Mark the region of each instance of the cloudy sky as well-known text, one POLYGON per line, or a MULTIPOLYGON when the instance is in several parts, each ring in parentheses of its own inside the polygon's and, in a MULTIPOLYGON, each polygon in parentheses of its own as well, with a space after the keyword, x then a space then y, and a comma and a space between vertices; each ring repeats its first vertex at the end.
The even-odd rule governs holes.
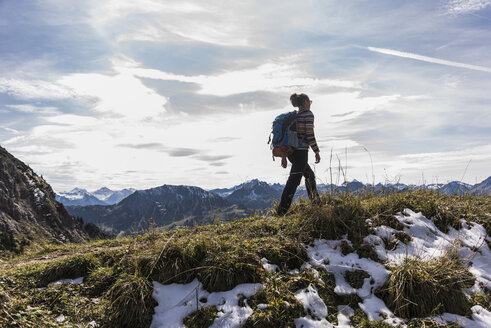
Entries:
POLYGON ((328 0, 278 1, 179 1, 165 0, 44 1, 0 0, 0 145, 29 165, 58 191, 68 190, 76 186, 91 190, 104 186, 112 188, 147 188, 167 184, 197 185, 206 188, 227 187, 255 178, 271 182, 285 182, 288 175, 277 160, 273 162, 267 140, 275 115, 294 109, 288 102, 292 92, 306 92, 313 101, 316 136, 321 150, 322 162, 314 166, 319 182, 339 181, 340 164, 348 180, 415 183, 460 180, 473 184, 491 176, 491 0, 403 1, 340 1, 328 0))

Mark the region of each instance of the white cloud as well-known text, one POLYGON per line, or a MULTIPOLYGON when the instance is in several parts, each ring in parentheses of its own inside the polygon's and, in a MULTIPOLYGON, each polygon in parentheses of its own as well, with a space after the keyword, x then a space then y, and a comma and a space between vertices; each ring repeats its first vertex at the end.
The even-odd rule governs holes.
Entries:
POLYGON ((392 95, 375 96, 371 97, 363 97, 360 91, 348 92, 320 93, 314 91, 308 95, 313 100, 312 109, 315 116, 315 126, 332 133, 333 129, 339 128, 341 123, 350 121, 368 112, 383 110, 390 110, 390 106, 402 97, 396 94, 392 95))
MULTIPOLYGON (((489 176, 487 168, 491 159, 491 145, 476 146, 465 149, 442 152, 410 154, 395 156, 384 150, 372 151, 368 152, 362 145, 348 148, 346 154, 344 149, 334 149, 331 167, 334 177, 333 181, 343 180, 342 174, 338 179, 339 170, 338 166, 340 163, 345 171, 347 167, 347 180, 357 179, 367 182, 377 181, 412 183, 427 183, 455 181, 463 178, 464 182, 474 184, 489 176), (483 172, 483 176, 478 177, 472 176, 476 172, 483 172)), ((326 170, 319 169, 318 172, 329 173, 329 151, 320 152, 324 161, 318 167, 326 170)), ((322 174, 318 174, 318 178, 322 178, 322 174)))
POLYGON ((86 126, 88 127, 92 127, 96 125, 100 121, 95 118, 89 116, 85 116, 69 114, 65 114, 63 115, 59 115, 52 117, 47 118, 46 121, 50 123, 52 123, 64 125, 69 125, 82 127, 86 126))
POLYGON ((282 92, 317 87, 361 88, 359 82, 350 80, 322 79, 311 77, 289 58, 279 58, 277 61, 263 64, 259 66, 247 69, 225 72, 221 74, 205 76, 206 75, 190 76, 178 75, 157 70, 141 68, 129 68, 119 69, 130 73, 136 76, 146 78, 194 83, 200 85, 199 94, 219 96, 225 96, 242 93, 261 91, 282 92))
POLYGON ((18 134, 19 132, 20 131, 7 127, 0 126, 0 128, 4 129, 4 130, 14 134, 18 134))
POLYGON ((116 20, 122 19, 129 15, 143 14, 148 13, 155 13, 168 15, 172 15, 178 13, 193 13, 206 12, 207 10, 198 4, 181 1, 167 1, 165 2, 153 0, 108 0, 101 2, 97 2, 97 5, 92 8, 92 18, 99 26, 104 26, 116 20))
POLYGON ((51 106, 38 106, 30 104, 20 104, 16 105, 8 105, 5 107, 11 108, 19 112, 28 113, 34 113, 46 115, 53 115, 58 114, 60 113, 58 109, 58 108, 51 106))
MULTIPOLYGON (((393 151, 400 144, 417 152, 427 138, 425 149, 441 145, 447 149, 459 149, 467 142, 474 144, 486 137, 476 127, 485 129, 488 116, 481 113, 488 94, 488 75, 465 70, 453 70, 455 75, 430 76, 431 67, 422 65, 401 75, 400 65, 381 65, 382 61, 373 62, 365 49, 353 47, 351 43, 392 44, 396 41, 407 49, 438 49, 438 57, 459 58, 468 63, 486 63, 485 29, 466 18, 465 24, 448 16, 435 16, 434 3, 409 2, 396 6, 317 1, 295 2, 256 2, 127 0, 89 1, 82 4, 48 0, 34 13, 23 13, 34 22, 45 22, 49 28, 39 24, 42 44, 47 40, 73 40, 72 35, 80 36, 82 26, 87 35, 61 49, 49 47, 49 52, 41 53, 28 42, 14 44, 37 60, 30 62, 18 55, 13 61, 0 60, 0 93, 26 100, 7 112, 7 126, 22 130, 17 134, 4 133, 9 149, 22 156, 57 186, 70 188, 76 185, 96 188, 101 185, 143 188, 165 183, 190 184, 206 187, 228 186, 252 178, 285 182, 289 172, 271 160, 271 153, 266 143, 273 118, 282 111, 293 110, 288 101, 290 92, 306 92, 313 100, 317 136, 324 161, 315 166, 318 173, 326 168, 331 147, 343 157, 345 147, 349 149, 349 176, 359 179, 371 165, 362 145, 370 147, 378 177, 383 177, 385 168, 391 175, 406 172, 412 179, 425 170, 437 171, 443 167, 449 177, 470 153, 439 153, 398 156, 401 150, 393 151), (16 122, 14 109, 28 114, 43 111, 50 114, 38 123, 29 115, 29 129, 16 122), (55 112, 56 108, 38 106, 37 99, 60 100, 55 103, 64 114, 55 112), (267 99, 259 112, 255 109, 255 93, 267 99), (456 121, 459 125, 445 142, 442 137, 456 121), (100 71, 90 69, 103 67, 112 56, 112 66, 100 71), (141 62, 122 56, 118 52, 133 56, 141 62), (177 108, 191 114, 175 114, 177 108), (14 67, 18 60, 25 64, 14 67)), ((489 68, 387 49, 371 47, 370 51, 438 64, 488 72, 489 68)), ((455 13, 473 13, 489 1, 449 1, 455 13)), ((489 158, 477 152, 471 154, 475 164, 489 162, 489 158)))
POLYGON ((418 60, 426 62, 432 63, 449 66, 463 68, 485 72, 491 73, 491 68, 480 66, 462 63, 445 60, 432 57, 424 56, 412 53, 398 51, 396 50, 381 48, 369 47, 365 48, 371 51, 389 55, 418 60))
POLYGON ((452 14, 456 15, 470 13, 478 11, 483 9, 491 5, 491 0, 450 0, 445 3, 444 6, 448 14, 452 14))
POLYGON ((68 189, 76 185, 100 187, 99 183, 110 184, 109 178, 118 177, 118 186, 132 186, 138 188, 147 188, 166 183, 199 185, 213 187, 218 183, 227 184, 232 180, 237 183, 242 182, 243 174, 253 177, 254 171, 266 173, 272 171, 270 152, 266 143, 273 114, 256 112, 240 116, 229 116, 204 118, 199 122, 180 122, 180 124, 163 125, 159 122, 139 122, 126 118, 102 117, 98 119, 73 115, 62 115, 48 118, 48 124, 37 126, 31 131, 19 137, 12 138, 5 142, 9 150, 29 159, 28 163, 42 163, 32 166, 55 184, 55 188, 59 190, 68 189), (152 147, 117 147, 122 144, 161 144, 172 150, 176 150, 171 154, 152 147), (59 180, 60 172, 66 172, 65 165, 66 161, 79 164, 70 168, 71 179, 64 181, 59 180), (218 177, 214 175, 217 166, 226 166, 231 175, 218 177), (209 142, 209 138, 216 139, 225 136, 231 139, 226 143, 209 142), (202 168, 202 171, 189 171, 190 168, 202 168), (185 150, 199 150, 199 154, 185 150), (136 173, 124 175, 128 170, 136 173))
MULTIPOLYGON (((463 149, 450 151, 409 154, 394 156, 386 152, 381 151, 372 153, 373 163, 375 169, 376 181, 383 181, 386 176, 388 180, 393 181, 397 178, 402 178, 401 182, 412 183, 424 183, 445 182, 459 180, 464 177, 463 181, 472 184, 476 183, 472 173, 479 172, 489 175, 487 168, 491 158, 491 145, 480 145, 463 149), (467 172, 466 171, 466 166, 469 166, 467 172)), ((361 166, 351 172, 356 176, 361 176, 361 166)), ((356 163, 362 163, 360 160, 356 163)))
POLYGON ((350 139, 345 139, 334 137, 329 137, 325 139, 321 138, 317 138, 317 143, 318 141, 319 146, 323 145, 327 146, 324 152, 327 154, 328 150, 330 151, 331 147, 335 152, 341 151, 345 149, 357 147, 361 146, 358 142, 350 139))
POLYGON ((120 73, 113 76, 91 73, 93 74, 74 74, 62 77, 58 82, 65 87, 70 88, 75 95, 83 97, 97 98, 97 103, 93 109, 102 113, 116 114, 122 116, 137 119, 143 119, 160 115, 165 112, 165 106, 167 99, 144 85, 139 79, 132 75, 127 73, 120 73))
POLYGON ((110 0, 95 4, 91 11, 92 24, 103 33, 110 31, 117 35, 116 41, 129 41, 142 40, 162 43, 169 41, 184 40, 200 42, 223 46, 249 46, 250 31, 252 26, 246 23, 248 15, 237 15, 237 7, 251 7, 237 3, 227 3, 212 1, 207 2, 205 7, 198 1, 193 2, 140 0, 136 1, 122 0, 110 0), (129 24, 122 24, 122 21, 132 22, 129 24))
POLYGON ((444 162, 449 163, 454 163, 465 162, 470 160, 474 160, 478 161, 491 159, 491 145, 479 145, 481 146, 470 147, 467 149, 458 150, 443 152, 433 152, 413 154, 409 154, 400 156, 400 158, 409 162, 415 162, 419 165, 436 166, 443 164, 444 162))
POLYGON ((460 79, 459 76, 447 74, 442 77, 443 84, 446 88, 455 89, 459 87, 462 83, 461 77, 460 79))
POLYGON ((51 100, 56 99, 66 99, 74 96, 73 92, 67 88, 51 82, 39 80, 30 80, 10 79, 0 78, 0 93, 4 93, 23 99, 47 99, 51 100))

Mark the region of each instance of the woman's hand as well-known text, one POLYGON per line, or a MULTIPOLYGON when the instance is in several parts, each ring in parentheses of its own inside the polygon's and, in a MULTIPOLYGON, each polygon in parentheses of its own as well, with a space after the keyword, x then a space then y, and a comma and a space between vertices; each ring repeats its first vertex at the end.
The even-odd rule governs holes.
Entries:
POLYGON ((318 151, 316 154, 315 152, 315 163, 317 164, 319 163, 321 159, 320 154, 318 151))
POLYGON ((287 167, 287 159, 286 157, 282 157, 281 164, 282 167, 285 168, 287 167))

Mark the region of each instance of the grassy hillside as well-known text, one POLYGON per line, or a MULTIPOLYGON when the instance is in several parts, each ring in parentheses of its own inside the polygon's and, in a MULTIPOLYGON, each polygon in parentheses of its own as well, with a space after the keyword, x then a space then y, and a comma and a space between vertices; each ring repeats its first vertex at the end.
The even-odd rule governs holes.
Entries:
MULTIPOLYGON (((167 232, 152 231, 144 235, 116 240, 105 240, 79 244, 49 245, 0 262, 0 327, 81 327, 94 326, 93 320, 102 327, 149 327, 156 303, 152 296, 153 280, 162 284, 188 283, 197 278, 208 292, 227 291, 242 283, 261 283, 265 288, 238 304, 246 302, 254 311, 245 324, 246 327, 294 327, 294 319, 307 315, 306 310, 295 296, 296 291, 313 285, 329 311, 328 321, 337 325, 338 304, 348 305, 355 310, 350 324, 359 327, 385 327, 390 325, 381 321, 369 321, 366 314, 359 308, 360 298, 355 294, 341 296, 334 291, 336 284, 333 272, 301 266, 310 259, 306 247, 318 239, 339 240, 346 237, 340 244, 342 254, 356 253, 361 258, 371 259, 385 265, 372 246, 363 239, 382 225, 401 230, 400 223, 393 215, 407 208, 433 219, 435 224, 442 232, 447 232, 449 227, 460 228, 460 219, 482 224, 489 236, 491 231, 491 198, 460 196, 448 196, 426 191, 413 191, 407 193, 382 196, 323 195, 321 206, 302 201, 295 203, 287 217, 256 216, 229 223, 219 223, 202 227, 178 229, 167 232), (83 284, 62 284, 45 287, 51 282, 61 279, 84 277, 83 284), (267 272, 262 264, 262 258, 279 267, 280 272, 267 272), (266 303, 268 308, 257 307, 266 303)), ((385 285, 375 292, 396 315, 405 319, 421 318, 409 322, 410 327, 438 327, 439 323, 423 318, 447 312, 470 316, 470 306, 478 304, 489 310, 491 299, 491 290, 475 294, 469 299, 463 295, 462 289, 474 285, 474 278, 460 259, 449 251, 436 261, 408 260, 398 265, 386 265, 391 274, 385 285)), ((217 307, 206 306, 186 317, 184 323, 189 327, 204 327, 212 323, 217 314, 217 307)), ((344 277, 353 288, 359 288, 368 274, 362 271, 352 271, 344 277)), ((386 248, 408 243, 412 237, 398 232, 384 244, 386 248)))

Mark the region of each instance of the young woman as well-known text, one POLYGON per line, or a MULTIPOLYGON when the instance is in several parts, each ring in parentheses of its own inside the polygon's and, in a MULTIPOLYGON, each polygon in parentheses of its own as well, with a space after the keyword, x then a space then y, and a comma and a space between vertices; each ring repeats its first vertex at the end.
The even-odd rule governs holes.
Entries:
MULTIPOLYGON (((283 191, 280 203, 277 210, 277 214, 281 216, 286 214, 291 204, 292 200, 297 188, 303 175, 305 178, 305 182, 308 195, 311 201, 319 201, 319 197, 316 186, 315 175, 308 163, 308 150, 310 145, 315 154, 315 164, 320 162, 320 156, 314 133, 314 116, 310 109, 312 102, 307 95, 303 93, 299 95, 295 93, 291 95, 290 100, 292 105, 298 108, 296 128, 297 128, 297 135, 302 145, 294 150, 293 154, 287 157, 292 164, 289 177, 283 191)), ((283 168, 287 167, 287 159, 283 156, 281 164, 283 168)))

